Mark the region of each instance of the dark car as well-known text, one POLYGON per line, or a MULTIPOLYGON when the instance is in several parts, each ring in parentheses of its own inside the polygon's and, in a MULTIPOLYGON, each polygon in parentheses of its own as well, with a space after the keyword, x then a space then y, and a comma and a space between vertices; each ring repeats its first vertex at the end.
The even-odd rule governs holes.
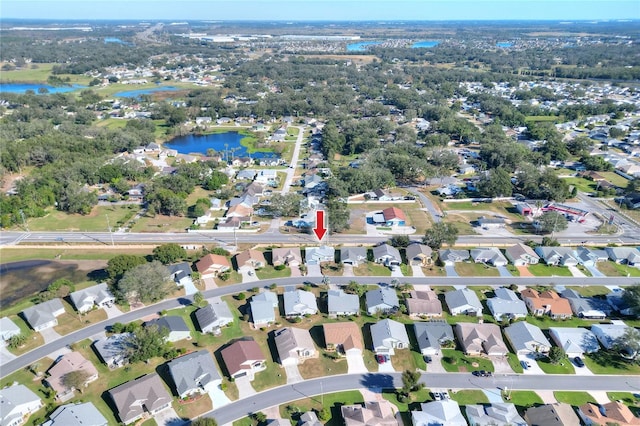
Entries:
POLYGON ((482 370, 477 370, 478 371, 474 371, 472 374, 479 377, 488 377, 492 376, 492 373, 488 371, 482 370))
POLYGON ((383 355, 376 355, 376 359, 379 364, 382 364, 386 362, 387 361, 387 357, 383 355))
POLYGON ((432 360, 431 356, 427 355, 424 356, 424 361, 427 363, 431 363, 432 361, 432 360))
POLYGON ((580 367, 584 367, 585 364, 584 363, 582 359, 578 356, 576 356, 573 360, 576 366, 580 367))

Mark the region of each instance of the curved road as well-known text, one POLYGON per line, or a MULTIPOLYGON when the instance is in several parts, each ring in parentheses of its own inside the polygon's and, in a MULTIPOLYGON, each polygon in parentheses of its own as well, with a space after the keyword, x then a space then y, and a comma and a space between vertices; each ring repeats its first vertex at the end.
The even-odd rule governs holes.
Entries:
MULTIPOLYGON (((0 377, 4 377, 17 370, 25 367, 55 351, 78 341, 86 339, 104 330, 116 322, 127 323, 151 314, 192 304, 192 297, 184 296, 141 308, 89 326, 69 334, 24 354, 0 366, 0 377)), ((585 278, 575 277, 430 277, 426 278, 410 277, 404 277, 399 279, 402 283, 417 284, 442 285, 496 286, 513 284, 516 280, 520 284, 533 286, 538 285, 612 285, 623 286, 636 284, 639 279, 622 277, 589 277, 585 278)), ((222 296, 248 290, 257 286, 267 286, 274 282, 279 286, 300 285, 303 281, 321 285, 322 277, 291 277, 236 284, 209 290, 202 293, 205 298, 222 296)), ((362 284, 381 283, 391 284, 392 277, 330 277, 331 283, 336 284, 348 284, 351 280, 362 284)))

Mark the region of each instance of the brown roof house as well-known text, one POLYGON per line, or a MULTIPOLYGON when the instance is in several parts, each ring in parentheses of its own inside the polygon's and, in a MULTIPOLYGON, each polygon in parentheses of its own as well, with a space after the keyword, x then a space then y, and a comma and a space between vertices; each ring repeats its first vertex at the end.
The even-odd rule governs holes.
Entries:
POLYGON ((528 424, 535 426, 556 426, 579 425, 580 421, 578 417, 575 413, 571 405, 564 403, 554 403, 530 408, 526 410, 524 417, 528 424))
POLYGON ((524 301, 532 315, 537 316, 549 315, 554 319, 570 318, 572 315, 572 310, 568 300, 560 297, 556 292, 550 290, 540 293, 534 289, 530 288, 526 288, 520 293, 524 301))
POLYGON ((457 323, 455 326, 455 332, 465 354, 470 355, 476 355, 485 354, 491 356, 504 356, 509 352, 503 339, 499 325, 485 323, 481 324, 471 323, 457 323))
POLYGON ((309 330, 292 327, 287 327, 274 331, 274 340, 278 352, 280 363, 284 366, 301 364, 306 359, 316 356, 317 352, 309 330))
POLYGON ((611 402, 599 406, 589 403, 587 403, 579 407, 578 414, 587 426, 599 425, 637 426, 640 425, 640 418, 635 416, 627 406, 619 402, 611 402))
POLYGON ((295 266, 299 266, 302 262, 302 257, 301 253, 300 248, 297 247, 293 248, 274 248, 272 251, 272 262, 274 266, 283 265, 283 264, 290 267, 295 266))
POLYGON ((86 373, 87 377, 82 386, 86 386, 91 382, 98 378, 98 372, 94 365, 77 352, 71 352, 62 356, 48 371, 48 376, 45 381, 56 393, 56 397, 62 401, 66 401, 74 396, 75 388, 66 386, 63 382, 65 376, 69 373, 76 371, 82 371, 86 373))
POLYGON ((442 317, 442 305, 435 292, 431 290, 423 291, 412 291, 410 293, 410 298, 405 299, 408 314, 413 317, 442 317))
POLYGON ((323 329, 326 347, 327 351, 332 352, 337 352, 344 355, 351 354, 361 355, 364 347, 361 331, 357 324, 353 322, 341 322, 339 323, 329 323, 323 324, 323 329))
POLYGON ((216 278, 219 274, 232 269, 229 261, 225 256, 212 254, 207 254, 200 259, 196 264, 196 268, 201 275, 201 279, 212 278, 216 278))
POLYGON ((162 382, 158 374, 153 373, 138 378, 116 387, 108 391, 113 401, 117 411, 118 418, 125 424, 130 424, 147 415, 153 416, 162 411, 171 407, 172 398, 162 382))
POLYGON ((221 354, 230 377, 235 378, 246 376, 253 380, 255 373, 266 369, 266 358, 262 352, 259 345, 251 338, 246 338, 233 343, 222 350, 221 354))
POLYGON ((385 400, 380 401, 366 401, 363 406, 359 404, 349 405, 345 405, 341 407, 341 412, 346 426, 398 426, 399 424, 391 404, 385 400))
POLYGON ((256 250, 250 249, 236 254, 235 259, 237 270, 239 272, 247 272, 251 271, 265 267, 267 263, 264 256, 263 252, 256 250))
POLYGON ((405 250, 406 254, 406 258, 410 265, 421 266, 427 266, 433 264, 432 256, 434 251, 428 246, 423 244, 415 243, 407 246, 405 250))

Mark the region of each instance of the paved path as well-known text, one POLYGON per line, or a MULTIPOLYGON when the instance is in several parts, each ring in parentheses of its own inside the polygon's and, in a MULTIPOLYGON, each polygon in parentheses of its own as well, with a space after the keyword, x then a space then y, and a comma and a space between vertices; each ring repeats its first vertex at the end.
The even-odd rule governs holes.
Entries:
POLYGON ((431 362, 427 364, 427 372, 432 373, 446 373, 446 371, 443 366, 442 363, 442 353, 438 353, 440 354, 432 355, 431 358, 431 362))
POLYGON ((516 267, 520 274, 520 277, 534 277, 534 276, 529 270, 527 266, 516 266, 516 267))
POLYGON ((489 389, 482 389, 482 391, 487 397, 490 403, 500 403, 504 402, 502 396, 501 389, 497 388, 493 388, 489 389))
POLYGON ((394 277, 404 277, 404 276, 400 267, 396 267, 391 270, 391 276, 394 277))
POLYGON ((499 272, 500 276, 505 277, 511 277, 512 275, 509 271, 506 266, 498 266, 497 269, 499 272))
POLYGON ((260 280, 256 275, 255 270, 248 270, 244 269, 241 273, 243 283, 260 281, 260 280))
POLYGON ((596 265, 584 265, 587 270, 591 273, 593 277, 605 277, 606 275, 602 273, 602 272, 598 270, 596 265))
POLYGON ((284 368, 286 373, 287 383, 288 384, 296 383, 301 382, 304 380, 302 376, 299 371, 298 365, 290 365, 292 364, 284 366, 284 368))
POLYGON ((347 277, 351 277, 355 276, 354 272, 353 271, 353 265, 348 264, 344 264, 343 267, 343 276, 347 277))
POLYGON ((508 362, 506 357, 500 356, 490 356, 489 358, 492 362, 494 366, 495 373, 500 374, 510 374, 515 373, 511 367, 508 362))
POLYGON ((322 274, 320 265, 307 265, 307 276, 310 277, 322 277, 322 274))
POLYGON ((61 337, 62 337, 60 334, 55 331, 53 327, 45 329, 41 330, 40 331, 40 335, 41 334, 44 340, 45 344, 50 343, 57 340, 61 337))
POLYGON ((528 374, 541 375, 546 374, 540 367, 538 363, 533 359, 528 357, 525 355, 518 355, 518 360, 528 362, 530 366, 526 369, 523 369, 523 374, 528 374))
POLYGON ((348 364, 348 374, 361 373, 367 373, 368 369, 366 368, 362 354, 356 354, 350 353, 346 355, 346 359, 348 364))
POLYGON ((556 403, 557 399, 555 398, 554 391, 552 390, 539 390, 535 392, 540 396, 541 400, 542 399, 543 403, 548 404, 556 403))
POLYGON ((184 425, 189 422, 181 419, 173 408, 167 408, 158 413, 153 417, 156 422, 158 426, 179 426, 184 425))
POLYGON ((231 403, 231 401, 220 387, 216 386, 216 388, 209 391, 208 394, 211 399, 213 408, 216 409, 231 403))
POLYGON ((423 271, 421 266, 415 265, 411 265, 412 272, 412 276, 415 277, 425 277, 425 275, 423 271))
POLYGON ((568 266, 569 271, 571 272, 572 276, 577 277, 586 277, 586 275, 575 266, 568 266))
POLYGON ((198 290, 193 282, 194 281, 189 280, 184 284, 185 294, 186 295, 192 295, 198 292, 198 290))
POLYGON ((122 312, 116 305, 112 304, 111 306, 104 306, 103 308, 107 315, 107 318, 111 319, 119 316, 122 315, 122 312))
POLYGON ((454 265, 445 265, 446 276, 449 277, 457 277, 459 276, 456 270, 454 265))
POLYGON ((595 400, 598 404, 605 404, 611 402, 611 401, 607 395, 607 391, 590 391, 589 394, 593 396, 595 400))
POLYGON ((236 384, 239 394, 239 399, 247 398, 257 393, 253 387, 249 376, 242 376, 244 377, 239 377, 235 379, 234 383, 236 384))
POLYGON ((1 346, 3 347, 0 347, 0 365, 3 365, 8 362, 12 360, 17 358, 16 355, 12 354, 5 346, 1 346))
POLYGON ((296 168, 298 161, 303 138, 304 138, 304 126, 298 126, 299 132, 295 144, 290 165, 292 165, 286 171, 287 176, 283 185, 282 194, 288 193, 292 184, 296 168))

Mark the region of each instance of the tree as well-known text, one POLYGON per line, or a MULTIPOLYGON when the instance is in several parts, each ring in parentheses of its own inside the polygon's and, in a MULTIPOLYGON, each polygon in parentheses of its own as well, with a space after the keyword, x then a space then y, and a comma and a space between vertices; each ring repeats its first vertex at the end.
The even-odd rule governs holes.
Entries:
POLYGON ((622 354, 626 358, 636 360, 640 360, 638 356, 640 352, 640 330, 633 327, 627 327, 623 334, 617 338, 615 340, 612 347, 622 354))
POLYGON ((389 244, 394 247, 399 248, 405 248, 410 244, 410 240, 408 236, 406 235, 395 235, 389 240, 389 244))
POLYGON ((146 361, 154 357, 161 357, 166 355, 170 348, 166 340, 169 334, 169 330, 164 327, 161 328, 155 325, 140 328, 136 332, 125 338, 126 358, 132 363, 140 361, 146 361))
POLYGON ((346 203, 334 198, 333 199, 329 199, 326 205, 327 209, 327 221, 329 230, 333 232, 339 232, 349 228, 349 224, 350 212, 346 203))
POLYGON ((550 350, 548 356, 549 359, 552 364, 557 364, 561 361, 566 358, 566 354, 564 350, 560 347, 557 346, 553 346, 550 350))
POLYGON ((147 263, 146 259, 142 256, 131 255, 125 254, 121 254, 123 255, 118 255, 112 258, 107 262, 107 266, 106 270, 110 278, 115 281, 121 279, 125 272, 137 266, 147 263))
POLYGON ((62 376, 62 384, 68 389, 74 389, 82 392, 82 389, 85 385, 90 376, 89 373, 84 370, 75 370, 69 372, 62 376))
POLYGON ((126 300, 130 298, 144 303, 153 302, 160 300, 167 296, 174 287, 173 283, 169 280, 170 273, 168 269, 157 260, 152 262, 137 266, 126 272, 123 276, 116 284, 114 289, 116 297, 122 301, 126 300))
POLYGON ((220 189, 224 185, 229 181, 228 177, 224 173, 214 170, 204 183, 203 186, 206 190, 213 191, 220 189))
POLYGON ((9 348, 14 349, 18 348, 26 343, 27 337, 24 333, 20 333, 9 338, 7 343, 9 348))
POLYGON ((499 168, 490 170, 486 175, 482 176, 478 184, 478 190, 481 195, 492 198, 497 197, 508 197, 512 195, 513 187, 510 174, 504 169, 499 168))
POLYGON ((327 407, 323 407, 319 412, 318 410, 318 419, 324 422, 324 421, 328 421, 331 417, 331 413, 329 409, 327 407))
POLYGON ((179 260, 186 258, 187 254, 185 249, 178 244, 174 243, 168 243, 155 247, 153 250, 153 258, 166 265, 167 264, 173 263, 179 260))
POLYGON ((361 297, 365 294, 367 290, 367 286, 363 284, 359 284, 358 282, 354 281, 350 281, 345 288, 345 292, 352 294, 356 294, 360 297, 361 297))
POLYGON ((206 417, 202 417, 194 420, 191 422, 191 426, 218 426, 217 422, 215 419, 206 417))
POLYGON ((423 243, 435 250, 440 249, 444 243, 452 246, 457 239, 458 233, 458 229, 454 224, 442 222, 437 222, 429 229, 427 229, 423 238, 423 243))
POLYGON ((566 217, 562 214, 558 212, 552 211, 548 211, 543 213, 538 220, 540 228, 543 233, 553 233, 565 230, 569 226, 566 217))
POLYGON ((626 288, 622 296, 622 300, 628 305, 630 310, 636 315, 640 315, 640 284, 638 285, 630 286, 626 288))
POLYGON ((202 294, 201 292, 197 292, 193 295, 194 305, 195 305, 199 307, 206 305, 206 300, 202 294))
POLYGON ((416 390, 420 387, 418 382, 421 376, 419 372, 409 370, 405 370, 402 374, 402 384, 403 382, 402 390, 407 394, 412 391, 416 390))
POLYGON ((276 217, 281 217, 283 216, 287 217, 298 216, 300 212, 301 201, 304 200, 300 194, 292 193, 286 194, 274 194, 271 198, 270 203, 267 210, 276 217))
POLYGON ((262 412, 256 412, 258 413, 253 413, 253 416, 255 420, 259 423, 261 423, 266 422, 267 418, 266 414, 262 412))

